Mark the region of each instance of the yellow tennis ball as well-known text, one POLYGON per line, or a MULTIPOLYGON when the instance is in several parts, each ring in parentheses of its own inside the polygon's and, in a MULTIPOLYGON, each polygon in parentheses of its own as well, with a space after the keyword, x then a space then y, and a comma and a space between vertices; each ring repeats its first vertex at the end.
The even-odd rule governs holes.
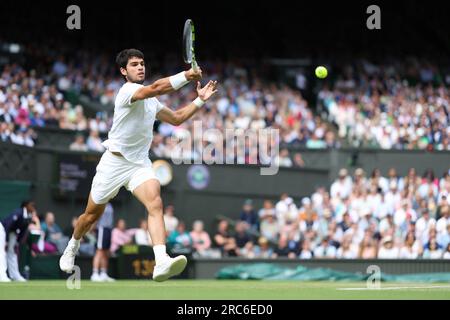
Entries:
POLYGON ((315 74, 318 78, 322 79, 327 77, 327 73, 328 73, 326 68, 323 66, 318 66, 315 70, 315 74))

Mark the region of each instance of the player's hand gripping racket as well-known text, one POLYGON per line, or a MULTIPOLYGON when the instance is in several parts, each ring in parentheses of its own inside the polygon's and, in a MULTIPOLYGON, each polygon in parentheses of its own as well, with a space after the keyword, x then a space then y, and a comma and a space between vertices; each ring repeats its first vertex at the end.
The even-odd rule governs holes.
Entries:
POLYGON ((183 37, 183 56, 185 63, 191 64, 192 69, 196 72, 198 69, 198 67, 195 56, 195 49, 194 45, 195 39, 195 31, 193 22, 191 19, 187 19, 184 26, 183 37))

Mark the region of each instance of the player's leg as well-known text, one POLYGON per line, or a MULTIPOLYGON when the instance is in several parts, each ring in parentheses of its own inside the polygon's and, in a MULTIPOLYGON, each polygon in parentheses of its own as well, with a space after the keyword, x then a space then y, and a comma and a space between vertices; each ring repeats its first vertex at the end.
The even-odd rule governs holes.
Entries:
POLYGON ((74 229, 73 239, 80 240, 92 227, 96 223, 103 213, 107 203, 102 204, 98 204, 93 201, 91 194, 89 197, 87 206, 84 213, 80 216, 74 229))
POLYGON ((106 203, 102 204, 98 204, 94 202, 90 194, 88 201, 85 211, 79 218, 75 227, 73 235, 62 255, 60 261, 60 266, 61 270, 69 273, 72 272, 74 265, 75 257, 78 251, 80 244, 80 240, 92 227, 95 222, 100 218, 104 211, 106 203))
POLYGON ((166 234, 163 216, 163 207, 162 200, 160 196, 160 185, 158 180, 154 179, 149 179, 140 184, 139 186, 134 189, 133 193, 138 200, 145 206, 148 212, 148 223, 150 235, 152 239, 156 263, 153 274, 153 279, 156 281, 164 281, 173 276, 177 275, 183 271, 186 265, 187 261, 186 257, 182 256, 171 258, 166 254, 165 238, 166 234))

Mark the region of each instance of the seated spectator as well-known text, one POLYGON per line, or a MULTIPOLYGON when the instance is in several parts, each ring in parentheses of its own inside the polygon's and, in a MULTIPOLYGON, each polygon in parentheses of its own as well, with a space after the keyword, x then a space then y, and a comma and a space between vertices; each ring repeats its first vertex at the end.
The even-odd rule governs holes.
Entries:
POLYGON ((126 225, 126 223, 124 219, 119 219, 117 222, 116 227, 112 230, 111 243, 111 247, 110 249, 111 253, 115 253, 121 246, 131 244, 133 243, 133 239, 137 229, 131 229, 127 230, 126 225))
POLYGON ((421 245, 417 242, 413 232, 409 232, 406 237, 404 244, 401 248, 399 254, 398 258, 403 259, 415 259, 419 257, 422 254, 421 249, 421 245))
POLYGON ((275 258, 276 256, 273 250, 270 246, 269 242, 266 238, 262 237, 261 236, 258 240, 258 245, 255 249, 255 257, 258 258, 263 258, 268 259, 275 258))
POLYGON ((135 236, 134 234, 135 239, 135 243, 138 245, 147 246, 153 246, 152 242, 148 229, 148 223, 147 219, 141 219, 140 222, 139 227, 140 228, 136 230, 135 236))
POLYGON ((321 244, 317 247, 315 248, 314 253, 314 257, 317 258, 336 258, 336 247, 332 245, 331 246, 330 240, 328 236, 327 236, 322 239, 322 240, 321 244))
POLYGON ((276 214, 275 209, 271 200, 265 200, 263 204, 263 208, 260 209, 258 213, 259 220, 262 221, 271 216, 276 214))
POLYGON ((287 257, 292 259, 296 258, 296 252, 289 248, 288 243, 288 239, 285 237, 280 237, 278 241, 278 244, 274 251, 273 257, 287 257))
POLYGON ((47 212, 45 216, 45 221, 41 225, 42 231, 44 231, 46 235, 46 241, 47 241, 53 244, 58 248, 58 253, 62 253, 67 245, 69 238, 63 234, 62 230, 55 222, 55 215, 51 212, 47 212))
POLYGON ((251 230, 256 231, 258 230, 259 226, 258 216, 253 208, 253 202, 251 199, 247 199, 244 203, 242 212, 241 212, 240 216, 240 220, 245 222, 251 230))
POLYGON ((239 250, 239 255, 244 258, 252 259, 256 258, 256 251, 257 249, 254 243, 252 242, 248 242, 244 247, 239 250))
POLYGON ((378 251, 378 256, 376 256, 380 259, 395 259, 399 257, 399 252, 398 248, 394 246, 394 242, 391 236, 387 236, 381 240, 381 246, 378 251))
POLYGON ((193 244, 192 239, 188 231, 186 230, 185 225, 183 221, 180 221, 178 224, 176 229, 169 235, 168 240, 168 244, 174 249, 191 249, 193 244))
POLYGON ((365 235, 360 245, 358 254, 358 258, 363 259, 373 259, 377 258, 378 250, 377 251, 377 246, 374 239, 369 235, 365 235))
POLYGON ((171 234, 175 230, 178 225, 179 221, 177 217, 175 217, 174 212, 174 207, 173 205, 169 205, 165 208, 163 217, 164 219, 165 227, 167 235, 167 236, 171 234))
POLYGON ((236 245, 239 249, 244 248, 245 246, 248 242, 252 242, 252 237, 248 234, 247 230, 247 226, 249 226, 243 221, 239 221, 241 222, 236 223, 234 237, 236 245))
POLYGON ((80 134, 78 135, 77 135, 74 142, 70 145, 69 149, 73 151, 88 151, 88 147, 85 143, 84 136, 80 134))
POLYGON ((310 259, 314 258, 314 253, 311 247, 311 243, 310 240, 306 239, 301 242, 301 249, 300 253, 298 257, 301 259, 310 259))
POLYGON ((297 168, 301 168, 305 167, 305 162, 302 157, 301 153, 298 153, 298 152, 294 154, 293 161, 293 167, 297 168))
POLYGON ((344 238, 341 245, 337 250, 336 254, 336 258, 349 259, 356 259, 358 256, 358 250, 354 243, 352 241, 351 237, 346 236, 348 237, 344 237, 344 238))
POLYGON ((92 151, 103 152, 105 149, 103 145, 102 144, 102 140, 100 139, 98 131, 94 130, 91 130, 89 134, 89 136, 86 143, 88 149, 92 151))
POLYGON ((280 150, 280 151, 278 159, 278 166, 281 167, 292 167, 293 165, 288 149, 284 148, 280 150))
POLYGON ((450 259, 450 242, 446 247, 446 249, 442 257, 444 259, 450 259))
POLYGON ((443 251, 438 244, 436 240, 437 239, 432 238, 429 242, 425 247, 423 255, 424 260, 425 259, 441 259, 443 256, 443 251))
POLYGON ((274 242, 277 240, 279 231, 279 227, 278 223, 275 218, 275 212, 271 214, 266 215, 264 220, 261 221, 260 227, 260 231, 261 235, 268 239, 270 241, 274 242))
POLYGON ((211 247, 211 240, 208 233, 204 230, 204 225, 202 221, 200 220, 196 220, 193 224, 193 229, 190 233, 190 237, 191 237, 193 243, 193 247, 195 251, 202 255, 211 247))
POLYGON ((222 251, 222 255, 226 257, 227 256, 237 256, 237 248, 235 238, 230 235, 228 230, 229 226, 227 220, 221 220, 218 225, 218 230, 214 237, 214 245, 222 251))
POLYGON ((39 254, 51 254, 59 252, 56 245, 45 240, 45 233, 41 227, 41 223, 39 218, 35 212, 32 213, 31 221, 28 227, 30 234, 38 237, 37 241, 32 243, 31 245, 32 255, 39 254))

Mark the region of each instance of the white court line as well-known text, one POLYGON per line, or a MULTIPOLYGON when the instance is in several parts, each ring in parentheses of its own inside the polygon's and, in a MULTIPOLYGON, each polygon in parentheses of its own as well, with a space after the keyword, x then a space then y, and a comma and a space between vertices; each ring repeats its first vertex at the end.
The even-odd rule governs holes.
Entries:
POLYGON ((372 290, 374 291, 379 290, 395 290, 414 289, 442 289, 442 288, 446 289, 450 289, 450 285, 446 286, 421 286, 413 287, 409 286, 399 287, 390 287, 370 288, 365 287, 361 288, 338 288, 335 290, 348 291, 353 291, 372 290))

